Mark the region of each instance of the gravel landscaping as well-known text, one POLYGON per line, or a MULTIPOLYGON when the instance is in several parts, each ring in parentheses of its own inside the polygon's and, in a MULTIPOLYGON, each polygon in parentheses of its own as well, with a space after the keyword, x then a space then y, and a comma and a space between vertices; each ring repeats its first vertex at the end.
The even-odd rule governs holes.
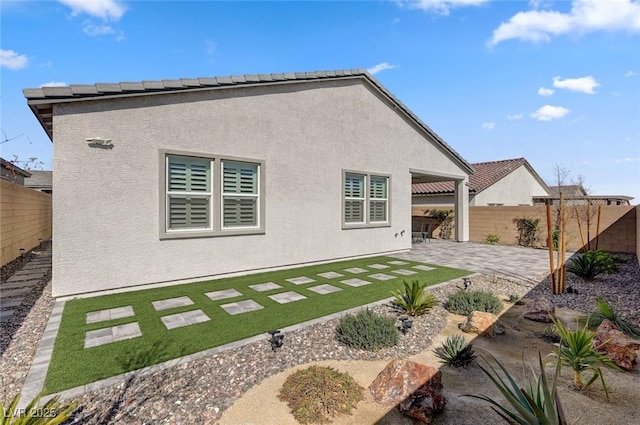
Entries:
MULTIPOLYGON (((373 353, 350 349, 335 342, 333 334, 337 319, 285 334, 284 346, 274 354, 271 349, 267 334, 262 341, 149 375, 137 377, 120 384, 88 393, 76 399, 82 406, 70 423, 77 424, 214 424, 221 414, 250 388, 266 378, 296 365, 323 360, 383 360, 415 354, 425 349, 445 325, 447 313, 442 307, 436 307, 429 313, 416 319, 412 330, 400 339, 398 346, 373 353)), ((473 276, 470 290, 486 290, 506 296, 514 294, 531 298, 541 295, 549 296, 556 305, 576 309, 592 308, 596 296, 604 296, 615 304, 622 314, 636 323, 640 322, 640 273, 636 256, 629 255, 617 274, 600 276, 591 282, 584 282, 571 274, 567 274, 567 285, 572 287, 579 293, 551 296, 549 280, 543 280, 537 287, 533 281, 520 281, 492 276, 473 276)), ((49 284, 32 304, 27 317, 7 343, 3 338, 0 365, 2 370, 1 397, 5 401, 21 387, 52 306, 49 284)), ((449 294, 458 290, 454 284, 432 290, 441 301, 449 294)), ((393 315, 398 315, 388 304, 373 307, 373 311, 393 315)))

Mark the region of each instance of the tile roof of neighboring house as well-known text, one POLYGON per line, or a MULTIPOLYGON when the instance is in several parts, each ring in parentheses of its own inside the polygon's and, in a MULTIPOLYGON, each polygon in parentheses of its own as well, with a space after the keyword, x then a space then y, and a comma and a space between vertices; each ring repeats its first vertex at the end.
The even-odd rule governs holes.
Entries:
POLYGON ((559 186, 555 185, 553 186, 549 186, 551 190, 553 195, 559 196, 561 190, 565 196, 582 196, 587 195, 586 191, 582 185, 563 185, 559 186))
POLYGON ((31 176, 31 173, 29 172, 2 158, 0 158, 0 163, 2 167, 21 175, 25 177, 27 177, 31 176))
POLYGON ((24 185, 27 187, 42 188, 52 188, 52 171, 45 171, 31 170, 31 177, 27 178, 24 185))
MULTIPOLYGON (((469 180, 469 194, 475 194, 485 189, 523 165, 527 167, 537 180, 546 188, 546 185, 529 164, 525 158, 519 158, 471 164, 475 170, 474 174, 470 175, 469 180)), ((417 195, 454 194, 454 182, 450 181, 445 182, 417 183, 412 185, 412 194, 417 195)))
POLYGON ((99 83, 92 85, 73 85, 62 87, 47 87, 24 89, 23 92, 28 104, 49 136, 53 141, 52 104, 103 98, 110 98, 126 96, 136 96, 172 92, 210 90, 231 88, 240 86, 273 85, 307 82, 315 82, 325 80, 362 79, 368 82, 393 104, 400 111, 431 137, 447 152, 460 162, 463 167, 469 172, 473 172, 473 168, 451 147, 413 113, 370 74, 362 69, 287 73, 244 75, 221 77, 193 78, 174 80, 110 83, 99 83))

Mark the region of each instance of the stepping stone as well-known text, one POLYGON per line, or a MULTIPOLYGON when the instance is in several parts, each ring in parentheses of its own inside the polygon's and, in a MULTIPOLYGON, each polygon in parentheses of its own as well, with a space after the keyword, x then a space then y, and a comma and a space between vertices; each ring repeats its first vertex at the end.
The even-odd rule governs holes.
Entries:
POLYGON ((299 285, 308 283, 315 282, 315 280, 307 277, 306 276, 303 276, 294 278, 288 279, 286 279, 287 281, 296 285, 299 285))
POLYGON ((240 314, 256 310, 263 309, 264 307, 256 302, 252 300, 247 300, 243 301, 221 305, 221 306, 228 314, 233 315, 240 314))
POLYGON ((417 274, 417 272, 411 270, 403 269, 399 269, 394 271, 393 272, 398 274, 407 276, 410 275, 417 274))
POLYGON ((271 295, 268 297, 280 304, 284 304, 308 298, 293 291, 289 291, 287 292, 271 295))
POLYGON ((28 293, 32 290, 31 286, 27 287, 19 288, 14 289, 0 290, 0 298, 11 298, 16 297, 27 294, 28 293))
POLYGON ((353 268, 345 269, 344 271, 354 274, 364 273, 370 271, 362 268, 355 267, 353 268))
POLYGON ((138 337, 142 335, 139 326, 137 322, 86 332, 85 336, 84 347, 85 349, 102 345, 114 342, 126 340, 138 337))
POLYGON ((7 280, 7 282, 27 281, 30 280, 39 280, 39 278, 37 275, 35 278, 31 275, 13 275, 12 277, 7 280))
POLYGON ((378 269, 384 269, 389 268, 389 266, 381 264, 373 264, 368 266, 369 268, 378 269))
POLYGON ((7 282, 3 284, 2 285, 2 290, 7 289, 15 289, 19 288, 32 287, 36 285, 39 281, 40 280, 26 280, 28 281, 7 282))
POLYGON ((370 284, 373 283, 368 281, 356 278, 355 278, 350 279, 341 281, 343 284, 354 287, 358 287, 370 284))
POLYGON ((8 322, 13 315, 15 311, 14 309, 6 310, 2 309, 4 310, 0 310, 0 322, 8 322))
POLYGON ((413 266, 414 269, 422 270, 423 271, 428 271, 433 270, 436 268, 424 265, 419 265, 417 266, 413 266))
POLYGON ((225 289, 227 290, 222 290, 205 293, 205 295, 211 299, 213 301, 219 300, 241 296, 243 294, 234 289, 225 289))
POLYGON ((9 309, 13 309, 20 306, 22 303, 22 301, 11 301, 9 302, 0 302, 0 309, 3 310, 9 309))
POLYGON ((181 297, 171 298, 157 301, 153 301, 152 304, 155 310, 158 311, 180 307, 191 305, 195 303, 187 296, 183 296, 181 297))
POLYGON ((261 284, 249 285, 249 289, 250 288, 258 292, 263 292, 271 290, 278 289, 282 288, 283 287, 273 282, 267 282, 261 284))
POLYGON ((406 265, 410 263, 403 261, 395 260, 393 261, 388 262, 388 264, 397 265, 406 265))
POLYGON ((89 324, 105 321, 134 316, 134 312, 132 306, 125 306, 112 309, 100 310, 101 311, 90 312, 86 314, 86 323, 89 324))
POLYGON ((342 277, 345 275, 335 272, 328 272, 324 273, 321 273, 317 275, 327 279, 330 279, 342 277))
POLYGON ((172 329, 191 325, 205 322, 211 320, 201 309, 186 312, 169 315, 161 317, 163 323, 168 330, 172 329))
POLYGON ((322 284, 324 285, 313 286, 315 287, 306 288, 309 290, 317 293, 323 295, 339 291, 343 290, 342 289, 331 285, 329 284, 322 284))
POLYGON ((375 279, 383 281, 395 279, 397 277, 395 276, 389 275, 381 273, 377 273, 379 274, 370 275, 369 277, 375 279))

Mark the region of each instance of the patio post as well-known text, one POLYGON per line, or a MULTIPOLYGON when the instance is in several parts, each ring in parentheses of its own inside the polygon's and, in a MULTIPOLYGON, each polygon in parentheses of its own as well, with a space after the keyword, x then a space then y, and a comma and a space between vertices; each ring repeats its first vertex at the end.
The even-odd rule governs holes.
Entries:
POLYGON ((455 235, 456 241, 461 242, 469 241, 469 207, 468 184, 468 178, 455 180, 455 192, 454 196, 455 200, 455 235))

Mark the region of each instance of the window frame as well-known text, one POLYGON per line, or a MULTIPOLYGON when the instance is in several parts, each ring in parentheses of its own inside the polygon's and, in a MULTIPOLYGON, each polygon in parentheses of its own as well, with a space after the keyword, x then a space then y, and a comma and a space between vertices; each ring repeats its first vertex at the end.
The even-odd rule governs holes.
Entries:
POLYGON ((158 157, 159 171, 159 240, 247 235, 256 235, 265 234, 265 161, 251 158, 222 155, 207 153, 166 149, 160 149, 158 157), (211 191, 210 201, 209 228, 195 229, 168 229, 169 215, 168 206, 168 160, 169 156, 181 156, 206 161, 210 161, 211 191), (228 227, 223 227, 223 165, 225 161, 253 164, 257 166, 257 194, 251 196, 256 199, 256 226, 246 227, 242 226, 228 227))
POLYGON ((357 170, 343 169, 342 174, 340 193, 342 206, 341 217, 342 229, 345 230, 349 229, 370 228, 391 227, 392 218, 391 217, 391 208, 390 208, 392 196, 391 190, 392 184, 392 180, 391 175, 383 173, 366 172, 357 170), (364 221, 355 223, 351 222, 346 222, 346 205, 347 197, 345 193, 345 187, 347 174, 364 175, 364 208, 363 215, 364 221), (370 215, 371 201, 379 198, 371 198, 370 193, 371 185, 370 187, 371 177, 377 177, 386 178, 387 191, 386 204, 386 221, 372 221, 370 215))

